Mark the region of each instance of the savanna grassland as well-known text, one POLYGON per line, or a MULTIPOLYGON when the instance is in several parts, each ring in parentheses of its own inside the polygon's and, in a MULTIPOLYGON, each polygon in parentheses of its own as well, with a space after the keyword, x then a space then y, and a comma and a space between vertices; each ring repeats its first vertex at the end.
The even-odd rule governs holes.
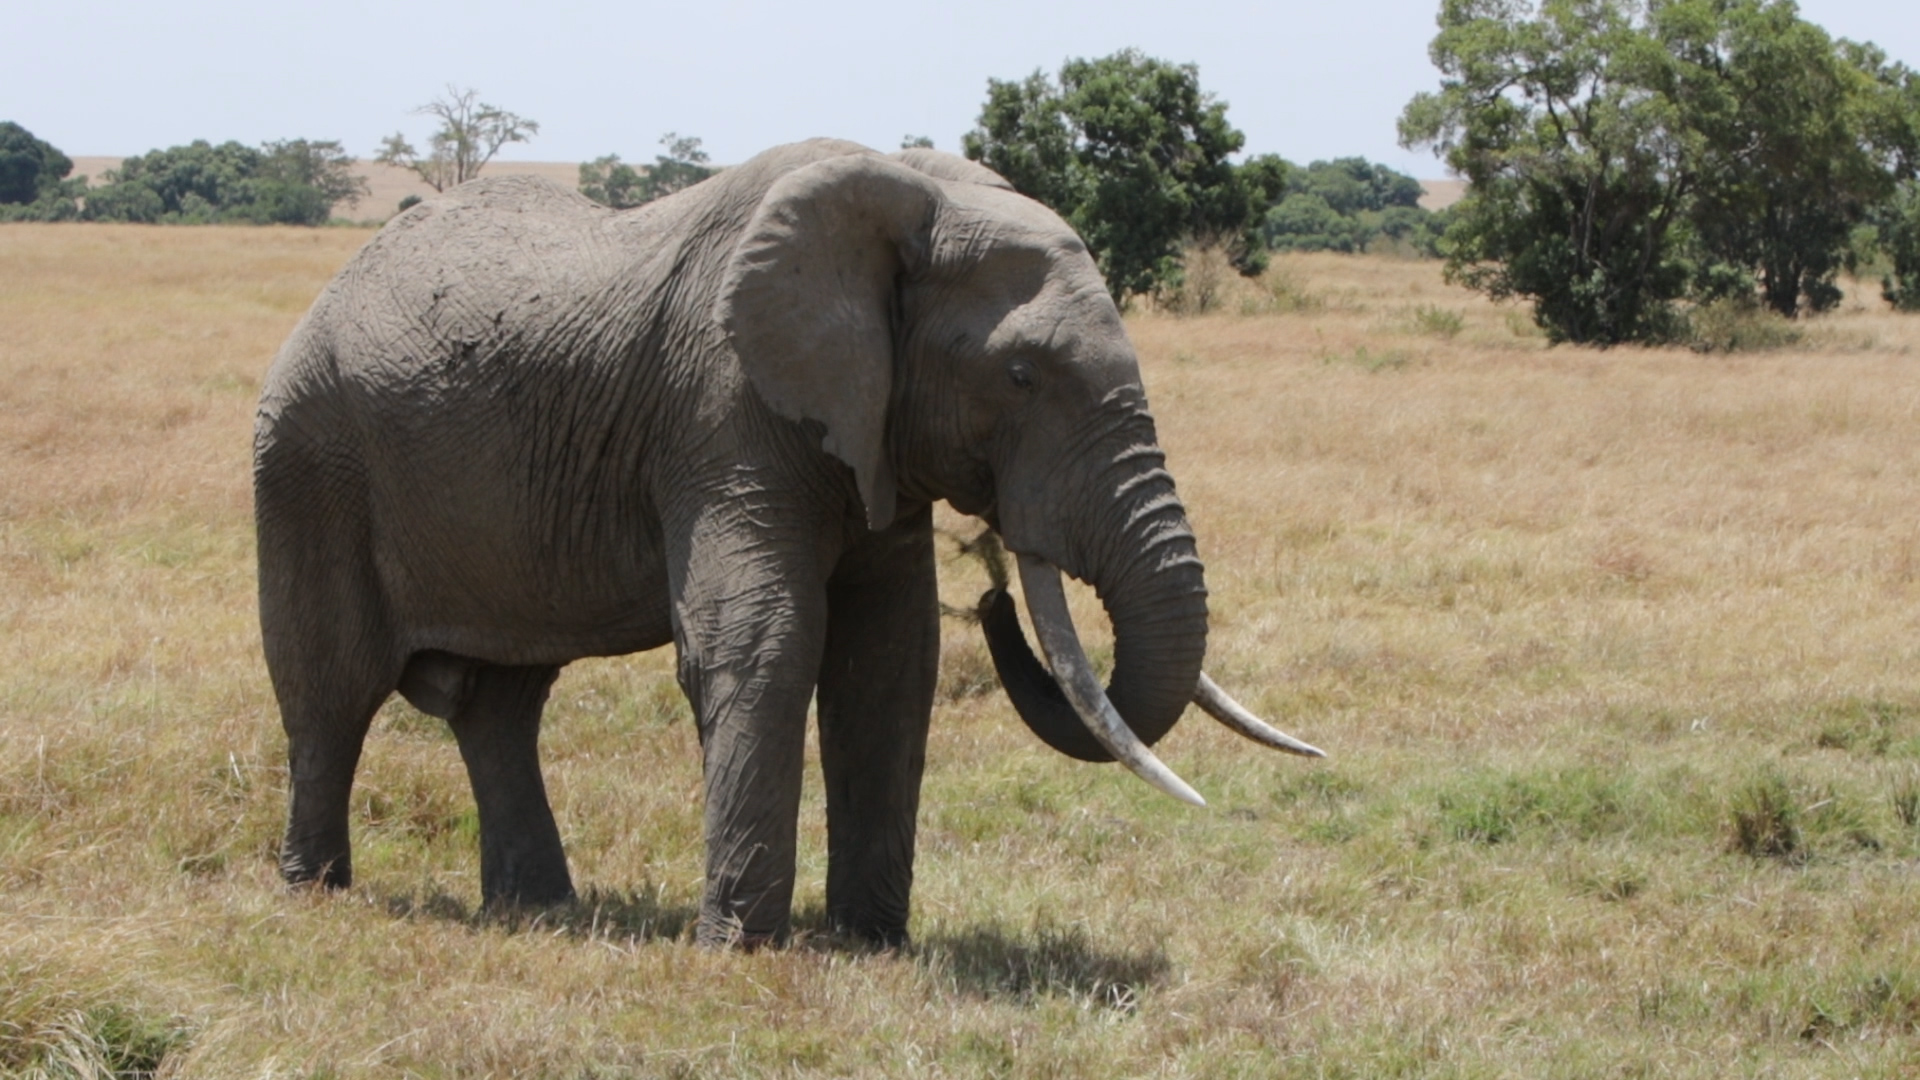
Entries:
MULTIPOLYGON (((15 225, 0 228, 0 1074, 201 1076, 1526 1077, 1910 1076, 1920 1072, 1920 319, 1890 316, 1865 287, 1783 349, 1733 354, 1548 348, 1522 314, 1442 285, 1434 263, 1328 256, 1281 259, 1260 288, 1228 287, 1220 314, 1131 316, 1156 417, 1209 566, 1214 613, 1209 667, 1223 685, 1332 756, 1317 763, 1261 751, 1193 713, 1159 748, 1212 805, 1188 809, 1118 770, 1058 758, 1013 719, 971 626, 949 619, 921 825, 912 950, 872 954, 823 934, 824 830, 817 774, 805 798, 796 941, 752 956, 700 951, 689 942, 702 864, 697 740, 663 653, 573 665, 555 688, 543 743, 549 783, 583 902, 517 919, 479 913, 475 814, 445 725, 389 704, 369 741, 354 802, 357 884, 343 895, 288 894, 274 872, 286 770, 254 616, 249 460, 252 401, 273 349, 366 231, 15 225)), ((943 592, 962 608, 984 587, 982 567, 943 540, 943 592)))

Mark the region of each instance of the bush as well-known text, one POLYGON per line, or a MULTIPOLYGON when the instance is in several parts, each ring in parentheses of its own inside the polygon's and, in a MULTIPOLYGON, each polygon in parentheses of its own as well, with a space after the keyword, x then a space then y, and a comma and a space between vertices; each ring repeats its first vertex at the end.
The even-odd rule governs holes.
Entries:
POLYGON ((73 164, 66 155, 19 124, 9 121, 0 123, 0 220, 68 220, 78 215, 75 197, 84 187, 84 178, 68 180, 73 164))
POLYGON ((1897 310, 1909 312, 1920 311, 1920 182, 1910 181, 1903 185, 1895 196, 1877 212, 1875 222, 1879 247, 1891 264, 1891 271, 1882 278, 1882 295, 1897 310))
POLYGON ((365 181, 350 172, 354 161, 336 142, 299 139, 268 143, 257 149, 232 141, 215 146, 204 140, 124 160, 120 168, 107 173, 107 185, 86 191, 83 215, 87 220, 175 224, 235 223, 325 225, 338 201, 355 202, 366 190, 365 181))
POLYGON ((1699 352, 1718 352, 1727 353, 1785 348, 1799 343, 1803 334, 1784 317, 1762 307, 1748 295, 1737 298, 1720 299, 1694 308, 1686 316, 1684 337, 1689 347, 1699 352))

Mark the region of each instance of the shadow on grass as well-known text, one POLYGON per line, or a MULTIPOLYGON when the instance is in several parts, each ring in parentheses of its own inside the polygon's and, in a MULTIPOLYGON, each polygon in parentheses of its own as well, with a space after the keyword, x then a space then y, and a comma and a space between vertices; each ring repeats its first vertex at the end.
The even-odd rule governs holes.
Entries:
POLYGON ((577 939, 620 942, 690 941, 698 915, 698 903, 671 902, 657 886, 630 890, 588 889, 572 902, 545 907, 480 907, 438 890, 385 897, 384 906, 392 917, 406 919, 433 919, 510 933, 543 933, 577 939))
POLYGON ((1012 934, 994 927, 932 937, 915 947, 916 961, 959 993, 975 997, 1031 1004, 1042 997, 1067 997, 1123 1012, 1133 1012, 1145 992, 1163 983, 1171 970, 1171 963, 1159 947, 1136 952, 1107 952, 1089 943, 1083 927, 1041 927, 1029 934, 1012 934))
MULTIPOLYGON (((1024 934, 991 927, 931 936, 901 951, 833 930, 823 906, 809 903, 795 910, 786 948, 809 951, 907 957, 961 995, 1031 1005, 1043 998, 1067 998, 1126 1013, 1134 1011, 1144 993, 1164 983, 1172 967, 1162 948, 1123 952, 1104 951, 1089 942, 1084 928, 1043 926, 1024 934)), ((697 902, 670 902, 658 886, 632 890, 589 889, 571 903, 542 908, 490 908, 471 904, 439 890, 384 898, 388 914, 398 919, 432 919, 509 933, 540 933, 577 939, 621 943, 669 941, 691 943, 699 914, 697 902)))

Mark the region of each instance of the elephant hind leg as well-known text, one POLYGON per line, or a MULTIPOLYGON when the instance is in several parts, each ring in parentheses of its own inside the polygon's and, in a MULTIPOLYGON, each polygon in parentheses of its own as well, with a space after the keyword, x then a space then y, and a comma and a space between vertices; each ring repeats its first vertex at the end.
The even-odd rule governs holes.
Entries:
POLYGON ((543 706, 559 670, 558 666, 505 666, 437 654, 420 654, 433 658, 429 663, 411 662, 407 671, 421 682, 438 675, 442 684, 458 683, 461 689, 449 720, 466 767, 480 815, 482 896, 488 905, 544 905, 570 900, 574 892, 560 838, 544 786, 538 754, 538 738, 543 706))
POLYGON ((280 872, 290 884, 316 883, 333 888, 344 888, 352 882, 348 803, 354 775, 372 718, 393 687, 396 665, 378 646, 384 637, 375 624, 363 623, 352 610, 329 610, 324 618, 309 610, 296 619, 263 618, 268 662, 287 735, 290 779, 287 827, 280 854, 280 872))
POLYGON ((350 455, 278 435, 277 429, 258 436, 255 467, 255 502, 258 537, 260 615, 265 656, 287 738, 290 780, 287 827, 280 854, 281 874, 290 883, 344 887, 352 883, 348 805, 354 774, 371 720, 396 683, 403 658, 395 647, 379 579, 369 551, 366 517, 350 455))

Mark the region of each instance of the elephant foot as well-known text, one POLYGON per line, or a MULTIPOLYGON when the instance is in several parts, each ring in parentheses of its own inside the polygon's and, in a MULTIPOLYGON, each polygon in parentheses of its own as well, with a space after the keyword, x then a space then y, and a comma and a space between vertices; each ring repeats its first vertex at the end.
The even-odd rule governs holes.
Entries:
POLYGON ((292 852, 283 852, 280 858, 280 874, 291 890, 311 889, 340 890, 350 887, 352 882, 351 855, 342 854, 327 858, 315 858, 292 852))
POLYGON ((556 843, 525 854, 532 857, 514 861, 495 852, 483 852, 482 892, 486 906, 494 909, 518 907, 547 907, 573 902, 577 897, 563 856, 556 843), (521 861, 522 865, 510 865, 503 869, 490 865, 497 860, 503 862, 521 861))
POLYGON ((875 926, 841 925, 835 927, 836 932, 879 950, 907 949, 911 943, 910 936, 904 926, 875 926))
POLYGON ((727 949, 750 953, 765 948, 774 948, 784 944, 789 932, 786 927, 769 930, 748 930, 742 927, 738 919, 730 917, 716 917, 703 914, 696 925, 695 940, 699 947, 711 949, 727 949))

